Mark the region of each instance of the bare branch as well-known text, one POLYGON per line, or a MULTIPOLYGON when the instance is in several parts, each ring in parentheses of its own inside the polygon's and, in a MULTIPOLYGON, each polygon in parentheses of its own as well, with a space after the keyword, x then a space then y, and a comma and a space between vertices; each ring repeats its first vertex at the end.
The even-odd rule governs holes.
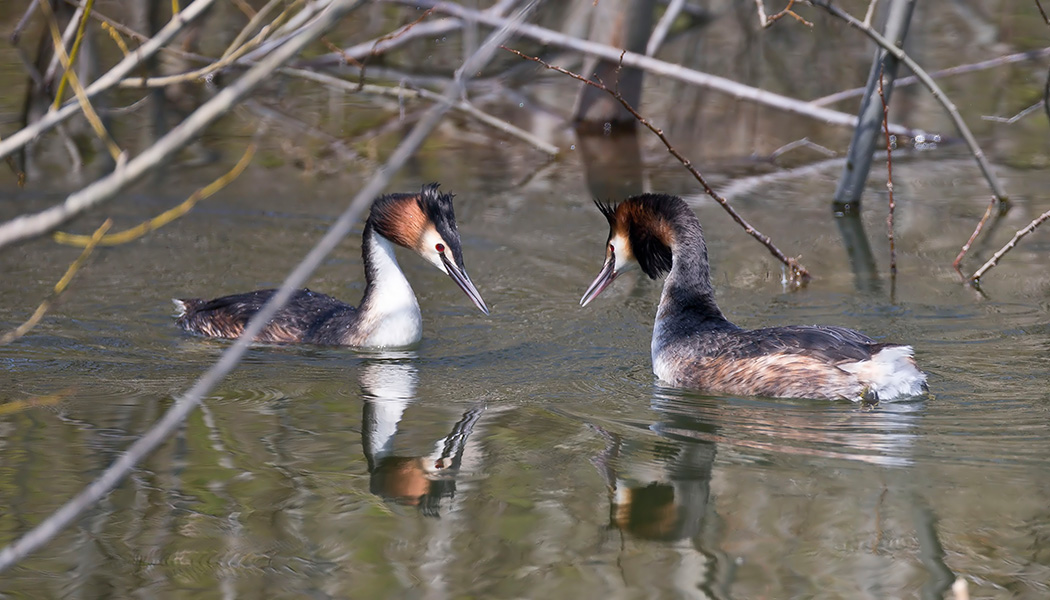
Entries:
MULTIPOLYGON (((685 0, 671 0, 660 20, 654 28, 646 47, 646 56, 652 56, 656 54, 666 37, 674 21, 681 12, 685 4, 685 0)), ((756 0, 759 4, 761 7, 761 0, 756 0)))
POLYGON ((239 176, 250 163, 257 147, 253 142, 248 147, 238 163, 229 171, 208 185, 195 191, 184 202, 137 226, 115 233, 106 235, 96 240, 94 236, 77 235, 64 232, 55 232, 53 237, 56 242, 67 245, 83 247, 93 243, 105 246, 113 246, 127 243, 161 227, 188 213, 199 201, 209 197, 222 189, 239 176))
POLYGON ((891 137, 886 126, 888 122, 888 107, 885 96, 883 84, 883 74, 880 70, 878 90, 879 96, 882 102, 883 118, 883 128, 885 135, 885 140, 887 156, 887 179, 888 201, 887 232, 890 254, 890 268, 891 286, 894 286, 897 272, 894 230, 894 215, 895 207, 892 174, 892 148, 891 137))
POLYGON ((590 80, 578 74, 558 66, 552 65, 537 57, 527 55, 516 50, 504 46, 505 49, 527 60, 539 63, 548 69, 567 75, 590 86, 610 94, 639 122, 656 135, 669 151, 693 176, 701 185, 706 193, 720 205, 744 230, 767 248, 773 256, 790 269, 792 283, 803 284, 811 278, 810 274, 798 260, 787 256, 774 245, 770 238, 753 227, 736 212, 724 197, 717 194, 707 182, 703 175, 668 140, 661 129, 657 128, 624 99, 619 91, 607 88, 603 83, 590 80))
MULTIPOLYGON (((109 199, 197 137, 202 131, 267 78, 283 63, 290 59, 308 44, 315 40, 319 31, 316 23, 328 23, 332 15, 326 14, 246 72, 242 77, 202 105, 180 124, 138 156, 125 164, 121 160, 112 173, 68 197, 64 203, 36 214, 22 216, 0 225, 0 247, 48 232, 83 211, 109 199)), ((365 0, 333 0, 341 7, 337 12, 355 7, 365 0)), ((208 0, 198 0, 181 12, 187 13, 208 0)))
POLYGON ((1007 124, 1013 124, 1036 110, 1042 105, 1044 104, 1045 100, 1041 100, 1028 107, 1011 117, 1004 117, 983 115, 982 118, 984 120, 1007 124))
MULTIPOLYGON (((165 45, 187 25, 202 14, 213 4, 216 0, 197 0, 172 19, 162 30, 86 88, 85 95, 89 99, 109 89, 118 83, 140 64, 149 58, 165 45)), ((12 135, 0 143, 0 158, 8 156, 57 124, 67 119, 79 111, 80 105, 75 101, 65 103, 62 108, 48 112, 37 121, 12 135)))
POLYGON ((998 251, 980 268, 968 279, 977 285, 984 274, 998 263, 1000 259, 1016 245, 1018 241, 1032 232, 1042 223, 1050 219, 1050 211, 1047 211, 1028 224, 1027 226, 1017 232, 1009 242, 998 251))
MULTIPOLYGON (((1017 62, 1022 62, 1050 56, 1050 47, 1036 50, 1030 50, 984 61, 934 70, 928 77, 935 79, 956 75, 961 75, 1017 62)), ((864 95, 864 87, 856 87, 840 91, 809 101, 815 106, 824 106, 864 95)), ((914 85, 921 82, 918 77, 911 75, 893 81, 895 88, 907 85, 914 85)))
POLYGON ((88 121, 99 138, 106 146, 112 157, 116 162, 121 157, 121 151, 104 126, 100 118, 91 103, 79 81, 70 58, 66 53, 55 15, 47 0, 40 0, 41 9, 48 23, 54 46, 54 51, 65 70, 63 81, 68 79, 74 90, 77 101, 80 105, 88 121))
MULTIPOLYGON (((463 79, 455 79, 444 92, 448 103, 436 104, 397 148, 385 166, 377 171, 330 229, 297 267, 288 276, 274 295, 249 322, 240 338, 233 343, 191 389, 181 396, 157 423, 122 454, 96 479, 73 498, 20 539, 0 551, 0 572, 8 570, 22 558, 44 545, 71 523, 84 510, 105 496, 133 469, 135 465, 167 439, 201 401, 238 363, 256 336, 297 289, 347 234, 370 202, 386 185, 392 175, 405 163, 443 116, 454 98, 461 92, 463 79)), ((364 0, 334 0, 327 13, 262 61, 257 68, 286 60, 308 42, 318 38, 328 28, 364 0)), ((496 32, 466 63, 473 67, 466 73, 472 73, 492 54, 493 46, 502 42, 509 30, 496 32)), ((523 10, 518 16, 519 20, 525 16, 523 10)))
MULTIPOLYGON (((857 125, 857 116, 812 105, 789 97, 765 91, 724 78, 700 72, 672 63, 630 52, 603 44, 578 39, 549 29, 526 23, 516 26, 514 34, 534 39, 544 44, 557 46, 615 62, 622 61, 624 67, 633 67, 695 85, 717 90, 733 97, 754 102, 830 124, 852 127, 857 125)), ((392 2, 430 8, 438 12, 476 21, 490 26, 501 27, 508 23, 507 19, 482 12, 469 10, 457 4, 432 0, 388 0, 392 2)), ((890 130, 892 134, 914 137, 918 135, 931 135, 926 132, 891 123, 890 130)))
POLYGON ((961 262, 971 247, 973 243, 982 231, 991 215, 997 203, 997 199, 993 196, 990 201, 983 216, 979 221, 970 237, 963 246, 953 262, 953 267, 959 276, 961 280, 965 281, 966 279, 961 270, 961 262))
MULTIPOLYGON (((1008 64, 1033 60, 1050 56, 1050 47, 1042 49, 1016 53, 974 63, 947 68, 929 73, 930 77, 934 79, 984 70, 1008 64)), ((857 87, 814 99, 809 102, 816 106, 824 106, 863 95, 865 91, 865 87, 857 87)), ((922 83, 917 76, 911 75, 894 80, 894 88, 922 83)))
POLYGON ((902 62, 917 76, 947 111, 956 127, 966 142, 979 167, 999 201, 1008 205, 1009 199, 992 170, 984 154, 970 130, 949 98, 920 66, 900 48, 886 40, 882 35, 839 8, 831 4, 829 0, 807 0, 813 5, 824 9, 830 14, 841 19, 851 26, 861 31, 889 53, 902 62))
MULTIPOLYGON (((423 89, 416 90, 400 87, 386 87, 369 84, 357 84, 335 77, 302 69, 285 68, 280 70, 281 73, 313 81, 331 87, 341 88, 351 92, 360 91, 364 93, 405 98, 422 98, 434 101, 443 99, 442 95, 423 89)), ((556 156, 560 153, 558 148, 528 132, 484 112, 464 100, 459 100, 453 104, 453 108, 471 116, 487 125, 526 142, 551 156, 556 156)))

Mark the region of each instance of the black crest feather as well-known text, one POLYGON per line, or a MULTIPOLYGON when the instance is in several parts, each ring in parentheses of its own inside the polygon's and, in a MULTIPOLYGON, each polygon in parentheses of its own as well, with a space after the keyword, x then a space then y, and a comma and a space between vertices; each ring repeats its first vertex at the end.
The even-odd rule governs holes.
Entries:
POLYGON ((607 219, 607 220, 611 226, 614 222, 617 205, 608 202, 604 202, 596 198, 595 197, 594 202, 600 211, 607 219))

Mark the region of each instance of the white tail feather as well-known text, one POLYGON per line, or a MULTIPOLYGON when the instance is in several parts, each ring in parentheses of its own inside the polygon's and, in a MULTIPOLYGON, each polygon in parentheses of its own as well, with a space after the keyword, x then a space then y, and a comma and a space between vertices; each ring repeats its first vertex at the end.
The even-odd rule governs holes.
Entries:
POLYGON ((176 316, 179 317, 185 316, 187 312, 187 306, 185 302, 179 299, 171 299, 174 305, 177 312, 176 316))
POLYGON ((913 358, 913 350, 911 346, 892 346, 882 349, 868 360, 838 365, 844 370, 855 374, 868 389, 876 394, 879 400, 885 401, 921 395, 926 392, 926 374, 919 370, 913 358))

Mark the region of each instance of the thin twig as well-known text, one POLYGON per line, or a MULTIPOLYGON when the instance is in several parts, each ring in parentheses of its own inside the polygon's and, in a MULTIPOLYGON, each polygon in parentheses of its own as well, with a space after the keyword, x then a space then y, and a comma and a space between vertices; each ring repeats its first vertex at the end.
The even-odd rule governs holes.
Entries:
POLYGON ((1009 206, 1009 199, 999 182, 975 138, 956 108, 949 98, 929 75, 907 54, 902 49, 886 40, 883 36, 851 15, 831 4, 829 0, 807 0, 813 5, 824 9, 830 14, 844 21, 849 25, 861 31, 885 50, 907 66, 923 83, 946 110, 961 135, 966 142, 980 169, 996 197, 1004 206, 1009 206))
MULTIPOLYGON (((427 9, 417 19, 393 32, 380 37, 376 40, 368 54, 363 59, 359 61, 360 69, 358 77, 359 90, 363 87, 365 83, 366 69, 369 62, 374 58, 380 54, 379 47, 385 42, 396 39, 406 34, 412 29, 421 23, 433 13, 433 9, 427 9)), ((344 55, 345 59, 350 57, 344 55)))
POLYGON ((200 80, 236 62, 240 58, 264 42, 275 29, 279 27, 289 14, 288 9, 279 15, 269 24, 261 29, 259 33, 246 43, 226 54, 222 58, 194 71, 166 76, 154 77, 129 78, 120 82, 120 87, 136 89, 143 88, 159 88, 186 82, 200 80))
POLYGON ((693 176, 701 185, 706 193, 720 205, 744 230, 767 248, 771 254, 790 269, 792 283, 803 284, 811 278, 810 274, 796 258, 788 257, 774 245, 770 238, 753 227, 737 213, 725 198, 716 193, 703 176, 668 140, 662 130, 656 127, 625 100, 618 90, 611 90, 602 83, 593 81, 566 69, 548 63, 537 57, 527 55, 511 48, 502 47, 524 59, 538 63, 546 68, 566 75, 611 95, 640 123, 656 135, 666 147, 669 153, 677 159, 693 176))
POLYGON ((1008 118, 1004 117, 983 115, 982 118, 984 120, 1007 124, 1013 124, 1036 110, 1042 105, 1044 104, 1045 100, 1041 100, 1024 109, 1013 116, 1008 118))
MULTIPOLYGON (((624 53, 622 49, 607 45, 578 39, 553 30, 526 23, 516 26, 515 35, 534 39, 543 44, 556 46, 615 62, 620 61, 624 67, 633 67, 691 84, 718 90, 734 98, 751 101, 830 124, 853 127, 858 123, 856 115, 814 106, 796 99, 765 91, 724 78, 693 70, 682 66, 632 52, 624 53)), ((397 3, 428 8, 433 7, 434 11, 496 27, 507 25, 507 19, 484 12, 470 10, 454 3, 429 0, 390 0, 397 3)), ((891 134, 913 137, 929 133, 895 124, 890 124, 891 134)))
MULTIPOLYGON (((271 11, 281 4, 284 0, 270 0, 267 4, 251 17, 249 21, 241 30, 235 38, 230 43, 219 59, 226 58, 240 48, 271 11)), ((302 0, 297 0, 281 14, 287 13, 289 9, 301 3, 302 0)), ((283 20, 283 16, 279 16, 278 18, 283 20)))
POLYGON ((870 0, 865 16, 863 23, 868 26, 870 26, 873 18, 875 9, 878 3, 878 0, 870 0))
POLYGON ((50 309, 59 299, 79 270, 87 260, 102 237, 112 224, 112 220, 108 219, 88 238, 87 243, 80 255, 67 269, 63 276, 55 285, 50 295, 43 301, 26 321, 11 331, 0 336, 0 345, 5 345, 22 337, 37 325, 50 309))
POLYGON ((887 128, 888 120, 888 108, 885 97, 883 83, 883 74, 880 68, 880 73, 878 89, 879 96, 882 102, 883 114, 883 129, 885 133, 885 139, 887 155, 887 179, 888 201, 887 232, 890 254, 890 266, 891 288, 895 287, 895 280, 897 272, 894 229, 894 215, 895 207, 892 174, 892 150, 891 137, 887 128))
POLYGON ((128 47, 118 31, 111 25, 104 21, 101 24, 102 29, 108 33, 111 38, 121 51, 123 56, 127 57, 130 52, 128 47))
MULTIPOLYGON (((664 41, 673 23, 680 13, 685 4, 685 0, 671 0, 668 5, 664 13, 651 34, 646 46, 646 56, 654 56, 664 41)), ((761 7, 761 0, 756 0, 759 4, 761 7)))
POLYGON ((1035 0, 1035 3, 1038 8, 1040 14, 1044 20, 1047 25, 1050 25, 1050 19, 1041 4, 1040 0, 1035 0))
MULTIPOLYGON (((386 87, 369 84, 357 84, 335 77, 302 69, 284 68, 278 72, 353 92, 359 92, 403 98, 422 98, 430 100, 439 100, 443 98, 440 94, 424 89, 412 89, 400 87, 386 87)), ((557 156, 560 152, 558 148, 528 132, 482 111, 463 99, 453 103, 453 108, 470 116, 487 125, 530 144, 550 156, 557 156)))
MULTIPOLYGON (((206 11, 217 0, 196 0, 177 15, 163 29, 90 85, 84 92, 89 99, 113 87, 141 63, 148 59, 165 45, 187 25, 206 11)), ((0 143, 0 157, 7 157, 56 125, 77 113, 80 109, 78 102, 70 101, 57 110, 51 110, 34 123, 23 128, 0 143)))
MULTIPOLYGON (((422 38, 435 38, 463 27, 463 20, 456 18, 445 18, 416 25, 393 38, 380 41, 385 35, 370 41, 363 42, 346 49, 334 49, 331 53, 299 62, 298 66, 314 68, 337 66, 343 64, 355 64, 374 53, 381 54, 401 46, 415 39, 422 38)), ((500 0, 483 12, 501 18, 518 0, 500 0)))
POLYGON ((797 0, 788 0, 788 4, 784 9, 777 13, 768 17, 764 27, 768 27, 785 16, 791 16, 802 24, 811 28, 814 26, 813 23, 806 20, 792 10, 794 5, 797 0))
POLYGON ((39 0, 41 8, 48 23, 54 46, 54 51, 59 58, 75 94, 77 102, 80 104, 85 116, 99 138, 105 145, 114 160, 119 162, 122 151, 109 134, 86 94, 73 67, 69 57, 66 53, 56 17, 51 8, 48 0, 39 0))
POLYGON ((1017 232, 1009 242, 999 250, 980 268, 968 279, 975 284, 979 284, 981 278, 986 272, 997 264, 1002 257, 1014 247, 1015 247, 1019 240, 1026 236, 1036 229, 1042 223, 1050 219, 1050 211, 1047 211, 1028 224, 1027 226, 1017 232))
POLYGON ((9 37, 9 40, 12 46, 17 46, 20 40, 21 34, 27 26, 35 11, 37 6, 36 2, 31 1, 25 12, 16 25, 9 37))
MULTIPOLYGON (((1050 47, 1040 49, 1016 53, 974 63, 960 65, 930 72, 929 76, 934 79, 979 71, 1013 63, 1029 61, 1050 56, 1050 47)), ((810 101, 814 106, 824 106, 863 95, 865 91, 865 87, 857 87, 821 97, 810 101)), ((921 83, 920 79, 913 75, 895 79, 894 88, 921 83)))
POLYGON ((984 227, 991 215, 997 203, 997 200, 993 195, 984 214, 976 226, 973 232, 967 241, 963 246, 953 262, 953 267, 962 281, 967 280, 961 269, 961 262, 978 236, 982 232, 984 227))
MULTIPOLYGON (((0 248, 17 241, 37 236, 50 231, 81 212, 109 199, 172 155, 198 136, 210 124, 228 111, 257 86, 270 77, 277 68, 314 40, 310 36, 317 32, 317 23, 327 23, 330 17, 327 13, 250 69, 236 81, 220 91, 177 126, 139 155, 125 164, 120 161, 113 172, 68 197, 64 203, 38 213, 21 216, 0 225, 0 248)), ((209 0, 196 0, 179 14, 184 15, 209 0)), ((336 0, 342 6, 355 7, 365 0, 336 0)))
POLYGON ((94 0, 87 0, 86 4, 81 15, 72 47, 69 53, 69 64, 60 81, 55 95, 54 108, 61 106, 61 99, 64 94, 65 87, 70 77, 70 71, 75 63, 81 45, 84 37, 88 20, 93 7, 94 0))
MULTIPOLYGON (((206 186, 197 190, 182 203, 139 225, 116 233, 106 235, 94 243, 104 246, 113 246, 127 243, 161 227, 188 213, 199 201, 208 198, 225 187, 239 176, 250 163, 256 150, 256 143, 251 143, 239 161, 225 174, 206 186)), ((73 246, 84 247, 92 241, 93 237, 62 232, 54 232, 53 239, 59 243, 73 246)))

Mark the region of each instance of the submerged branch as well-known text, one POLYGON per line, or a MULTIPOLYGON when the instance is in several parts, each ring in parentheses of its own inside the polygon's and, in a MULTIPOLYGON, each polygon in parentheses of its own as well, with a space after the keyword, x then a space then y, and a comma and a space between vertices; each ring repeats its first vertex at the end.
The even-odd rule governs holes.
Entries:
POLYGON ((774 245, 770 238, 756 229, 740 216, 725 198, 716 193, 703 176, 668 140, 662 130, 656 127, 625 100, 618 90, 610 89, 602 83, 593 81, 566 69, 548 63, 537 57, 527 55, 511 48, 503 47, 522 58, 542 65, 546 68, 569 76, 585 84, 610 94, 638 121, 658 137, 668 150, 693 176, 701 185, 706 193, 720 205, 729 215, 736 222, 749 234, 766 247, 772 255, 791 270, 791 281, 797 285, 806 283, 812 276, 797 259, 788 257, 774 245))

